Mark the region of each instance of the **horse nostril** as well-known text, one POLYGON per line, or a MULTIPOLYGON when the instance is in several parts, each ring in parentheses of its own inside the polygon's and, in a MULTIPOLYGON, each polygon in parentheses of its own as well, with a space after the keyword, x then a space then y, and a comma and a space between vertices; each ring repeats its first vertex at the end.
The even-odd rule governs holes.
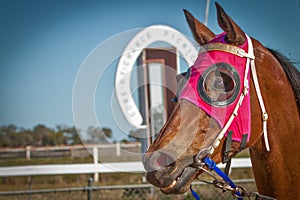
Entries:
POLYGON ((151 155, 147 156, 144 157, 144 166, 147 171, 156 171, 169 166, 173 166, 175 164, 175 160, 172 156, 165 153, 159 152, 153 152, 151 155))
POLYGON ((170 165, 174 163, 174 161, 171 156, 168 155, 163 153, 160 153, 159 157, 156 159, 156 163, 160 168, 169 166, 170 165))

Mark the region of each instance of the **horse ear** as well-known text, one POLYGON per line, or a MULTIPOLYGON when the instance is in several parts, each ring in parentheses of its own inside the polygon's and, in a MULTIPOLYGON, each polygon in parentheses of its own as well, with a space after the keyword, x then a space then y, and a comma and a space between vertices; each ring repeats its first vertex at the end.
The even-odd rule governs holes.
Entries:
POLYGON ((245 42, 246 38, 245 34, 241 29, 230 17, 224 10, 217 2, 215 2, 217 10, 217 14, 218 22, 219 26, 225 31, 227 35, 226 39, 228 43, 232 44, 239 45, 243 44, 245 42))
POLYGON ((212 39, 215 35, 212 31, 203 24, 196 19, 190 12, 184 9, 183 11, 184 11, 186 19, 191 30, 195 40, 201 45, 203 45, 205 44, 212 39))

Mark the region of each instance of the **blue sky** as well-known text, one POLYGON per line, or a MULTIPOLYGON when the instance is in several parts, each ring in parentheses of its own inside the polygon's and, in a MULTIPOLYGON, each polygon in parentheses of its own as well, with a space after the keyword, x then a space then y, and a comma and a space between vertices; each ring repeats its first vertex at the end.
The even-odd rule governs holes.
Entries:
MULTIPOLYGON (((0 85, 1 100, 0 109, 0 125, 14 124, 19 127, 30 128, 38 124, 44 124, 50 127, 65 124, 70 126, 74 125, 72 110, 72 92, 77 73, 85 59, 95 47, 110 38, 122 32, 155 24, 162 24, 170 26, 191 37, 182 9, 187 9, 203 21, 205 9, 205 0, 164 0, 140 1, 136 0, 120 1, 113 0, 109 1, 34 0, 0 0, 0 85)), ((268 47, 278 50, 291 59, 300 60, 300 20, 300 0, 283 1, 263 0, 254 0, 250 1, 244 0, 235 1, 231 0, 218 1, 247 34, 257 39, 268 47)), ((110 110, 111 99, 114 80, 115 63, 111 63, 97 89, 98 96, 96 100, 97 113, 101 126, 112 128, 115 139, 119 140, 127 136, 116 125, 110 110)), ((221 29, 217 25, 215 5, 211 2, 208 26, 216 33, 221 33, 221 29)))

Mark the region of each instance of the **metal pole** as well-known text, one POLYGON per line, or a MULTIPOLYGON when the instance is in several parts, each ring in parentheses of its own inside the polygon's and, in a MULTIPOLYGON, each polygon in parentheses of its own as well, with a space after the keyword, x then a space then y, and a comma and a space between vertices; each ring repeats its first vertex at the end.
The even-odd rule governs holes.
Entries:
POLYGON ((88 200, 92 200, 92 196, 93 186, 93 179, 91 176, 88 180, 88 187, 87 198, 88 200))
MULTIPOLYGON (((34 176, 30 176, 29 184, 28 189, 31 190, 32 189, 33 177, 34 176)), ((28 194, 28 200, 29 200, 33 199, 31 198, 31 194, 28 194)))
POLYGON ((208 23, 209 10, 210 4, 210 0, 206 0, 206 8, 205 12, 204 25, 206 25, 207 27, 208 23))

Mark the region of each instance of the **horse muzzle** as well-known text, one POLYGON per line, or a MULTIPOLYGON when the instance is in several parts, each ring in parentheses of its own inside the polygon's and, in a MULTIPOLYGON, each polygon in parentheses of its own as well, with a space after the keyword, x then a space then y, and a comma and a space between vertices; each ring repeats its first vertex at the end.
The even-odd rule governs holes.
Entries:
POLYGON ((146 177, 149 182, 157 187, 159 187, 163 193, 168 194, 181 194, 186 192, 189 188, 189 186, 196 176, 197 169, 192 166, 194 162, 194 156, 187 156, 183 158, 176 159, 170 154, 163 152, 157 151, 150 154, 145 154, 143 161, 144 166, 147 171, 146 177))

